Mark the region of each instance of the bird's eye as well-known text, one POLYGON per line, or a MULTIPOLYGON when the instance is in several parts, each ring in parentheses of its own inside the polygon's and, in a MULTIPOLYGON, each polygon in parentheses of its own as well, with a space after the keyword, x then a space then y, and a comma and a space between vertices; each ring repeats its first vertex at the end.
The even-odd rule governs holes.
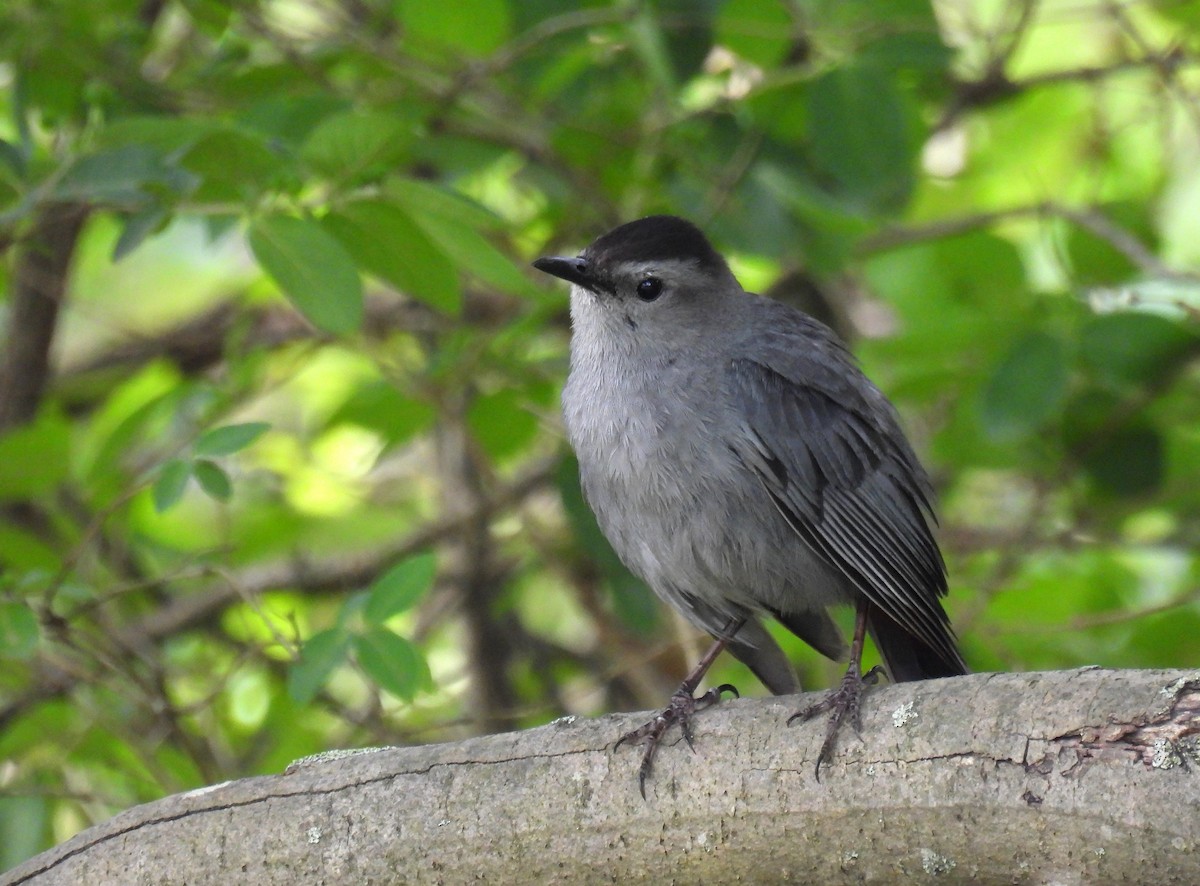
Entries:
POLYGON ((640 299, 647 302, 655 300, 662 293, 662 281, 656 277, 648 276, 639 282, 637 286, 637 294, 640 299))

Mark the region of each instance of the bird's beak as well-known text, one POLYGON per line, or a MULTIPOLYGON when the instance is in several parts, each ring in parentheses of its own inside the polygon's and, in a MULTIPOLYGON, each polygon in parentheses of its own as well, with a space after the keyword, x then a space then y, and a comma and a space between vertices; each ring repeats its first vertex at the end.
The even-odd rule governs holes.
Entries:
POLYGON ((592 276, 589 262, 585 259, 578 257, 572 257, 550 256, 537 259, 532 264, 536 269, 582 287, 590 291, 595 291, 597 287, 597 280, 592 276))

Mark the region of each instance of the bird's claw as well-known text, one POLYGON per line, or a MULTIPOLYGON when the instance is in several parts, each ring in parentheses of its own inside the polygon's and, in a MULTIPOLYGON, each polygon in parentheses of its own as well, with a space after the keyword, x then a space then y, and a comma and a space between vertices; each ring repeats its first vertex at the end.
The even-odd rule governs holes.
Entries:
POLYGON ((842 724, 848 718, 855 733, 861 737, 862 726, 861 717, 861 697, 864 685, 876 685, 883 670, 877 665, 864 675, 860 673, 860 666, 853 660, 838 688, 830 691, 819 701, 791 715, 787 721, 789 725, 798 720, 805 722, 826 712, 831 712, 824 740, 816 760, 815 775, 819 782, 822 763, 828 762, 836 745, 836 740, 842 724))
POLYGON ((681 690, 672 695, 669 704, 647 723, 621 736, 614 745, 614 751, 624 744, 645 744, 645 748, 639 768, 639 787, 642 798, 646 799, 645 784, 652 770, 654 756, 663 737, 672 724, 678 724, 683 738, 694 753, 694 735, 691 723, 694 714, 711 706, 719 701, 724 693, 728 692, 735 697, 740 697, 740 693, 733 685, 726 683, 710 689, 698 697, 692 696, 689 692, 681 690))

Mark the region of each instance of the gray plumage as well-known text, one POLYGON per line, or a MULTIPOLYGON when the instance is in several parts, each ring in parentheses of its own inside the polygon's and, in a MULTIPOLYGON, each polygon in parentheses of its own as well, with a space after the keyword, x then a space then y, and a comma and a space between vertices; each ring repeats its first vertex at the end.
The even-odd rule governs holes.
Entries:
POLYGON ((798 690, 793 668, 759 620, 770 615, 829 658, 844 657, 845 641, 826 610, 834 604, 869 602, 867 623, 894 681, 965 673, 939 599, 946 591, 945 567, 930 528, 933 494, 928 478, 903 435, 892 407, 827 327, 788 306, 745 291, 701 232, 683 219, 659 215, 620 226, 592 243, 578 258, 544 258, 534 265, 571 282, 571 366, 562 401, 568 435, 578 457, 584 494, 617 553, 657 594, 715 637, 734 619, 747 619, 728 646, 776 694, 798 690))

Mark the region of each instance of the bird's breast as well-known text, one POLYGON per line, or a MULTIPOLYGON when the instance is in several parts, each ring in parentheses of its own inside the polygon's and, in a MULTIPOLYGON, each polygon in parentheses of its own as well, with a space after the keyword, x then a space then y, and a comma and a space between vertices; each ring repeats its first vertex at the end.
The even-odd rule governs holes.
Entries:
POLYGON ((583 490, 607 538, 627 565, 661 593, 668 574, 676 581, 695 572, 688 585, 715 585, 713 556, 729 557, 733 551, 730 541, 743 534, 747 504, 745 499, 754 482, 730 450, 719 417, 722 407, 719 390, 694 377, 688 387, 659 376, 659 383, 634 384, 629 377, 608 377, 603 385, 595 386, 596 374, 581 377, 573 371, 564 394, 564 412, 569 438, 578 457, 583 490))

